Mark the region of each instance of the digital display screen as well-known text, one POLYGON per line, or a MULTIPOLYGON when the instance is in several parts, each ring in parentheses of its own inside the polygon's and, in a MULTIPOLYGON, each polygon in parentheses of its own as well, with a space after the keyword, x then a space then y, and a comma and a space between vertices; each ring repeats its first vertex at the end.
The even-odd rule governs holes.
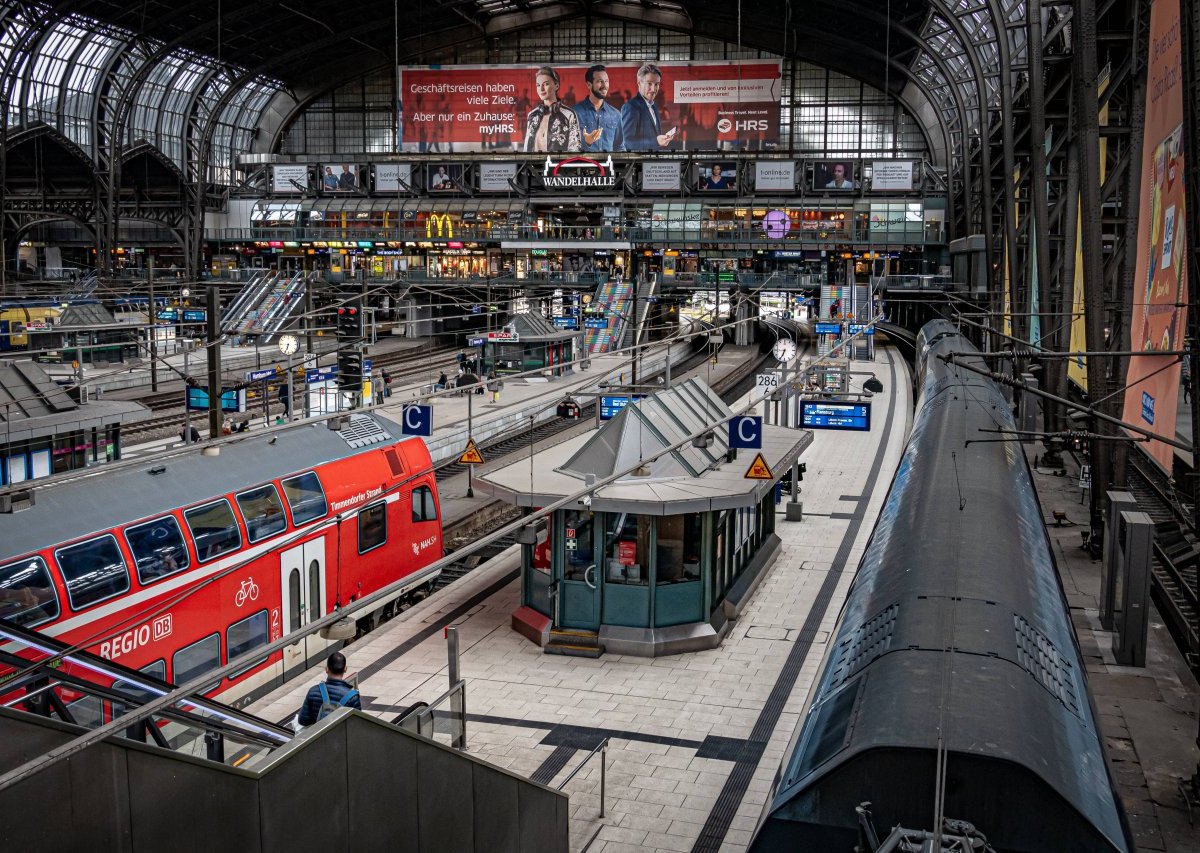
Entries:
POLYGON ((832 402, 826 401, 801 401, 801 425, 806 428, 863 431, 870 431, 870 425, 871 403, 832 402))
POLYGON ((838 323, 816 323, 816 334, 841 334, 841 325, 838 323))
POLYGON ((600 416, 601 420, 608 420, 613 418, 630 403, 631 397, 627 395, 619 396, 600 396, 600 416))

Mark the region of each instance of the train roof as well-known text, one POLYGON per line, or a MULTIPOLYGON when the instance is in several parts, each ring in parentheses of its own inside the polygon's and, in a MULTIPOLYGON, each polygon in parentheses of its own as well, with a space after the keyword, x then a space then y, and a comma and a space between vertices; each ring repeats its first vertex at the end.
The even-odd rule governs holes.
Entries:
POLYGON ((219 456, 204 455, 199 448, 166 458, 148 458, 142 463, 109 468, 99 466, 94 473, 63 482, 31 483, 35 491, 35 504, 27 509, 0 515, 0 562, 44 548, 49 544, 72 540, 184 506, 355 455, 372 446, 390 445, 402 438, 395 424, 363 414, 356 414, 337 432, 322 422, 253 434, 221 444, 219 456))

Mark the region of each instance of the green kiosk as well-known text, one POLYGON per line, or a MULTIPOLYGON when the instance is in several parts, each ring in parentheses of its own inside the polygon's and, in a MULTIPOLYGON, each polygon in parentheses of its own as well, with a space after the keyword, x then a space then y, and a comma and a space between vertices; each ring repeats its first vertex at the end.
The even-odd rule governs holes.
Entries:
POLYGON ((600 428, 539 452, 534 465, 525 460, 497 469, 476 480, 476 488, 529 510, 546 506, 628 468, 632 471, 545 518, 536 527, 536 542, 523 545, 521 606, 513 615, 513 627, 551 652, 596 656, 603 651, 652 657, 718 646, 777 553, 775 483, 812 441, 811 432, 765 425, 761 453, 769 469, 766 480, 746 476, 757 451, 743 450, 735 461, 726 461, 728 434, 723 424, 700 440, 683 441, 733 411, 701 381, 693 379, 628 404, 600 428), (682 441, 681 447, 660 456, 665 449, 682 441))

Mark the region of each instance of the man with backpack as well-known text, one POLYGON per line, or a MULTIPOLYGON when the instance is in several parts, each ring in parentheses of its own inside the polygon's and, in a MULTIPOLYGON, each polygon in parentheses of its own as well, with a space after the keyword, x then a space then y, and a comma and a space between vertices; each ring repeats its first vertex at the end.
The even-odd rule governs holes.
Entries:
POLYGON ((341 652, 334 652, 327 660, 326 669, 327 679, 323 682, 313 686, 308 692, 297 717, 297 723, 301 726, 310 726, 342 706, 361 710, 361 703, 358 691, 344 679, 347 663, 346 658, 341 652))

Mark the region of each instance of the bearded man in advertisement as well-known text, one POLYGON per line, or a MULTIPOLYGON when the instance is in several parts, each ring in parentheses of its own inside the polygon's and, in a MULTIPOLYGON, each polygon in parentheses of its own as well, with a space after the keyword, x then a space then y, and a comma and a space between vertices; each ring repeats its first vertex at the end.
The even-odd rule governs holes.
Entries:
POLYGON ((541 102, 529 112, 524 148, 525 152, 579 152, 581 148, 580 126, 576 112, 559 100, 560 79, 558 73, 551 66, 541 66, 535 75, 535 87, 541 102))

